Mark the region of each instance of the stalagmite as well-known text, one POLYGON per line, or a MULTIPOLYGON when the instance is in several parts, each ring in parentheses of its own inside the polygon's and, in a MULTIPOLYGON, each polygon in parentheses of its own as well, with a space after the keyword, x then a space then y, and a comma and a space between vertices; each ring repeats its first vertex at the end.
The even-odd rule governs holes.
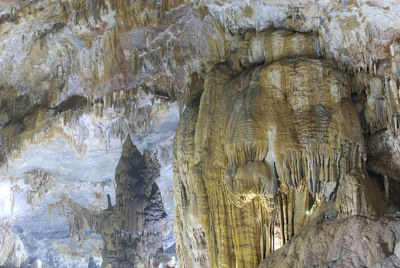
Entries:
POLYGON ((102 254, 103 259, 102 268, 114 267, 125 268, 132 267, 144 267, 148 268, 158 266, 163 252, 162 233, 166 227, 166 214, 163 207, 160 192, 155 180, 159 175, 159 164, 151 153, 145 151, 143 155, 139 152, 129 136, 125 140, 121 157, 115 172, 116 190, 116 203, 113 207, 108 194, 108 208, 100 212, 93 211, 75 202, 65 194, 54 206, 65 207, 64 215, 68 218, 69 230, 71 234, 79 240, 83 240, 83 233, 88 227, 103 237, 104 243, 102 254))

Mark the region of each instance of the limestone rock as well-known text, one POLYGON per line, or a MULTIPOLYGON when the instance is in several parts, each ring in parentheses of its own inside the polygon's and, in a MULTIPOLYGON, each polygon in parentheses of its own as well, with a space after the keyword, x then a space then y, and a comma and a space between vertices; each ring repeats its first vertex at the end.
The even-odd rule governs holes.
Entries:
POLYGON ((334 267, 397 267, 398 259, 393 262, 394 255, 391 255, 399 238, 399 226, 400 222, 398 218, 387 219, 383 218, 378 218, 374 219, 357 216, 353 216, 345 219, 325 219, 321 217, 309 223, 287 244, 264 260, 260 267, 334 267), (381 266, 387 264, 391 262, 393 266, 381 266))
POLYGON ((40 259, 36 259, 32 264, 32 268, 43 268, 43 265, 41 260, 40 259))
POLYGON ((19 267, 27 261, 28 256, 23 244, 19 237, 11 231, 11 229, 15 222, 15 218, 9 218, 0 222, 0 266, 8 266, 19 267))
POLYGON ((397 257, 400 259, 400 243, 397 243, 394 250, 394 253, 396 256, 397 257))
MULTIPOLYGON (((361 128, 357 112, 350 99, 350 86, 344 75, 333 67, 329 62, 313 58, 296 58, 280 60, 249 69, 236 76, 229 66, 219 65, 204 79, 204 88, 200 101, 196 100, 186 107, 177 131, 175 153, 175 190, 177 194, 177 222, 182 220, 182 226, 178 224, 176 230, 180 260, 187 266, 192 261, 200 265, 196 258, 186 262, 187 253, 182 248, 189 247, 195 252, 201 252, 205 247, 194 242, 206 236, 211 266, 256 267, 263 258, 274 250, 275 228, 280 229, 281 240, 285 244, 304 223, 305 212, 313 203, 308 194, 326 201, 333 200, 336 195, 336 186, 352 168, 362 169, 365 153, 361 128), (181 237, 190 225, 202 231, 181 237), (295 190, 302 188, 304 193, 295 190), (192 234, 196 239, 190 239, 192 234)), ((297 51, 289 52, 293 39, 281 39, 288 49, 282 54, 295 55, 297 51)), ((298 42, 304 46, 300 53, 310 46, 315 50, 313 43, 299 37, 298 42)), ((200 260, 209 258, 202 256, 200 260)))
POLYGON ((121 158, 117 166, 116 171, 115 180, 117 185, 116 192, 116 204, 111 211, 105 211, 105 221, 102 225, 102 229, 98 230, 102 235, 104 240, 103 257, 103 262, 102 267, 151 267, 155 266, 163 251, 162 236, 162 232, 166 225, 166 214, 164 210, 159 189, 154 179, 159 175, 159 164, 147 153, 141 154, 128 136, 124 144, 121 158))
MULTIPOLYGON (((382 216, 384 203, 389 203, 395 211, 400 203, 400 100, 399 96, 400 74, 400 6, 397 0, 347 0, 339 1, 317 0, 275 1, 265 0, 233 1, 205 0, 197 1, 175 0, 54 0, 28 1, 4 0, 0 3, 0 172, 0 214, 7 216, 28 209, 18 187, 28 190, 28 202, 34 207, 43 207, 44 195, 55 199, 62 185, 37 187, 8 182, 15 174, 8 170, 25 170, 29 165, 21 155, 31 159, 32 170, 39 168, 69 177, 74 185, 104 183, 103 172, 109 174, 111 169, 96 168, 108 159, 110 151, 117 156, 122 145, 111 146, 117 140, 124 140, 128 133, 140 141, 143 148, 158 146, 150 134, 153 123, 165 116, 172 101, 182 113, 174 150, 174 186, 176 198, 175 232, 179 262, 182 266, 254 267, 283 244, 288 244, 317 213, 329 218, 346 219, 349 215, 382 216), (71 147, 81 158, 56 164, 48 159, 71 147), (62 142, 60 148, 46 146, 55 139, 62 142), (385 197, 379 192, 385 188, 385 197)), ((79 205, 80 198, 71 191, 72 185, 65 185, 68 205, 76 215, 70 215, 71 232, 78 237, 83 238, 83 226, 89 224, 93 229, 111 233, 115 226, 130 229, 111 216, 105 229, 100 223, 105 222, 105 215, 119 214, 126 221, 132 211, 118 208, 119 204, 132 203, 121 186, 116 192, 123 201, 103 213, 79 205)), ((168 213, 174 205, 171 170, 166 168, 159 184, 168 197, 168 213)), ((102 191, 96 188, 96 207, 104 206, 102 191)), ((107 240, 111 249, 120 242, 107 240)), ((87 266, 87 256, 81 258, 87 266)), ((129 186, 122 178, 121 185, 129 186)), ((137 202, 144 209, 146 203, 137 202)), ((139 221, 148 222, 142 216, 139 221)))
POLYGON ((26 191, 27 199, 27 203, 31 205, 32 208, 39 207, 43 197, 46 193, 54 187, 55 182, 53 176, 41 169, 37 169, 24 174, 24 183, 29 185, 30 189, 26 191))
POLYGON ((94 261, 93 257, 90 257, 89 259, 88 268, 98 268, 98 267, 94 261))
POLYGON ((400 267, 400 260, 397 256, 393 255, 390 256, 382 261, 378 263, 371 267, 376 268, 395 268, 400 267))
POLYGON ((338 188, 336 202, 337 209, 340 213, 354 215, 358 215, 377 216, 383 211, 385 211, 385 205, 384 198, 382 198, 382 193, 379 189, 379 185, 373 180, 362 173, 353 170, 343 178, 338 188))
POLYGON ((167 223, 160 192, 155 180, 159 175, 159 165, 156 159, 148 152, 141 154, 128 136, 124 144, 120 160, 115 171, 116 191, 116 204, 100 212, 93 211, 75 202, 65 195, 58 205, 68 207, 70 212, 66 214, 69 220, 70 233, 81 240, 83 232, 87 226, 102 236, 104 243, 102 251, 103 262, 101 267, 117 267, 121 268, 136 267, 153 267, 158 264, 163 251, 162 235, 167 223))

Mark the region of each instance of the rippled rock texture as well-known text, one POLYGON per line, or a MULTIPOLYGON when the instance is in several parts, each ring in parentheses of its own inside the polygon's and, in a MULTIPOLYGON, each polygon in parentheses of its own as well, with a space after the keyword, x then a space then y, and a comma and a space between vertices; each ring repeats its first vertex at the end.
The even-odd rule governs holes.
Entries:
POLYGON ((353 216, 343 219, 336 219, 330 216, 328 219, 324 219, 325 215, 321 214, 308 224, 292 239, 288 245, 268 257, 259 267, 355 267, 398 267, 400 259, 393 254, 396 245, 396 241, 399 241, 399 217, 392 215, 386 218, 369 218, 361 216, 353 216))
MULTIPOLYGON (((248 61, 261 63, 261 55, 244 53, 237 59, 231 58, 232 53, 242 50, 241 36, 274 28, 284 28, 296 31, 317 33, 318 44, 317 51, 337 63, 343 69, 353 72, 363 71, 380 75, 394 73, 385 81, 375 81, 374 85, 393 88, 387 92, 397 97, 397 64, 399 51, 396 34, 400 26, 396 16, 398 9, 395 1, 351 1, 335 2, 322 0, 313 2, 305 1, 284 2, 270 1, 236 1, 224 4, 217 1, 141 1, 103 0, 99 1, 75 0, 63 1, 48 0, 44 1, 1 1, 0 31, 2 38, 0 46, 1 110, 0 115, 2 160, 19 150, 25 143, 35 142, 59 132, 79 151, 85 151, 87 137, 93 130, 82 118, 82 114, 87 114, 99 138, 109 142, 110 136, 141 133, 149 124, 152 112, 157 112, 157 107, 143 107, 140 102, 143 98, 143 92, 150 92, 155 99, 170 101, 186 98, 188 84, 194 75, 209 71, 217 63, 233 60, 240 66, 248 61)), ((386 107, 389 100, 379 98, 382 94, 377 91, 365 91, 369 101, 386 107)), ((267 57, 278 49, 282 55, 290 51, 277 39, 267 57)), ((366 111, 373 121, 391 120, 396 114, 382 114, 373 119, 372 111, 366 111)), ((377 139, 384 139, 383 147, 391 143, 390 135, 384 132, 377 139)), ((384 148, 377 148, 369 153, 378 159, 384 148)), ((382 128, 381 123, 374 122, 373 132, 382 128)), ((386 167, 395 168, 395 158, 386 167)), ((293 46, 301 46, 301 41, 293 46)))
MULTIPOLYGON (((233 67, 227 64, 217 65, 194 89, 197 93, 184 111, 176 134, 174 170, 177 205, 175 228, 178 256, 183 266, 238 267, 257 267, 271 253, 284 244, 291 246, 291 240, 309 221, 308 215, 326 204, 336 202, 333 212, 342 215, 360 215, 377 216, 385 210, 384 195, 375 181, 368 176, 366 169, 367 154, 360 117, 351 97, 352 85, 348 75, 338 69, 333 62, 318 58, 314 37, 280 30, 257 34, 247 42, 248 48, 242 46, 250 61, 255 58, 264 64, 251 66, 240 73, 233 67)), ((308 267, 316 264, 304 262, 298 267, 308 267)), ((326 255, 322 253, 313 259, 326 255)), ((350 264, 344 261, 346 267, 350 264)))
MULTIPOLYGON (((400 110, 399 97, 400 75, 400 6, 397 0, 316 0, 276 1, 272 0, 228 1, 76 0, 0 0, 0 218, 16 217, 13 232, 20 237, 29 256, 25 265, 42 262, 47 267, 83 267, 101 261, 100 253, 102 248, 112 251, 108 242, 118 247, 118 239, 104 240, 81 228, 86 215, 103 215, 118 210, 118 200, 112 210, 103 211, 107 206, 107 193, 114 201, 125 195, 121 188, 116 189, 117 178, 113 175, 122 150, 122 143, 129 134, 140 152, 151 151, 160 164, 160 175, 156 180, 167 216, 168 226, 162 237, 165 249, 174 250, 172 231, 174 225, 179 265, 185 267, 256 267, 265 259, 264 266, 280 263, 281 251, 289 256, 298 243, 307 249, 307 240, 319 227, 343 230, 339 240, 351 231, 346 222, 361 226, 368 220, 375 224, 373 241, 383 240, 386 249, 374 251, 369 260, 360 253, 374 246, 353 248, 361 254, 354 265, 395 265, 397 256, 393 252, 397 237, 391 240, 378 234, 385 225, 396 234, 400 184, 400 110), (68 230, 67 221, 53 205, 67 202, 70 207, 80 208, 80 216, 75 218, 76 228, 68 230), (85 242, 68 239, 70 231, 85 242), (312 219, 322 214, 321 224, 314 224, 312 219)), ((325 247, 327 236, 321 234, 321 253, 311 262, 298 258, 298 265, 325 264, 335 267, 348 264, 337 251, 336 243, 329 250, 325 247)), ((126 228, 132 220, 125 210, 119 210, 126 223, 118 222, 117 227, 126 228)), ((113 258, 103 253, 105 263, 113 258)), ((348 244, 359 245, 349 238, 348 244)))

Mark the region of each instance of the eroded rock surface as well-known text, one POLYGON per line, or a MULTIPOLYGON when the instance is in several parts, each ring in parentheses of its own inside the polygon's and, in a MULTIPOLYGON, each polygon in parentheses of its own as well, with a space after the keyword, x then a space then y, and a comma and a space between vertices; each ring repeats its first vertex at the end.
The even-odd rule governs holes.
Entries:
MULTIPOLYGON (((317 0, 276 1, 272 0, 229 1, 209 0, 194 1, 102 0, 57 0, 25 1, 3 0, 0 5, 0 217, 16 216, 23 243, 30 251, 34 248, 25 236, 36 234, 38 238, 49 237, 39 243, 31 257, 42 258, 46 267, 86 267, 92 253, 99 257, 98 249, 91 253, 72 250, 75 244, 65 238, 66 223, 50 225, 45 206, 67 193, 74 203, 89 203, 91 213, 104 209, 107 194, 113 191, 112 175, 125 137, 130 134, 141 151, 148 148, 157 153, 162 169, 158 183, 172 229, 174 205, 170 140, 177 122, 155 124, 172 110, 182 112, 175 148, 175 192, 177 200, 175 231, 180 264, 185 267, 232 266, 254 267, 283 244, 289 245, 292 237, 298 234, 316 212, 332 201, 339 220, 354 215, 381 217, 386 204, 399 205, 400 175, 399 103, 400 67, 400 6, 397 0, 347 0, 339 1, 317 0), (37 184, 23 184, 23 173, 39 170, 37 184)), ((396 264, 394 257, 386 255, 386 259, 373 258, 382 266, 396 264)), ((169 233, 169 246, 175 243, 169 233)))
POLYGON ((163 244, 162 235, 166 228, 167 223, 166 219, 167 215, 164 210, 160 192, 155 180, 159 175, 159 165, 155 157, 148 152, 141 154, 128 136, 124 144, 122 154, 115 173, 115 180, 117 185, 115 195, 116 203, 113 207, 109 198, 109 207, 101 212, 97 213, 75 202, 67 196, 60 200, 59 205, 68 207, 67 215, 71 234, 81 240, 86 225, 101 235, 104 241, 102 252, 103 262, 101 267, 109 268, 148 267, 153 267, 158 265, 163 254, 163 244))
MULTIPOLYGON (((313 39, 303 35, 280 31, 263 33, 251 40, 275 40, 275 36, 280 36, 280 47, 266 41, 259 43, 260 59, 264 64, 247 68, 238 75, 234 65, 224 64, 217 65, 204 79, 201 85, 194 89, 197 93, 184 111, 177 131, 175 147, 175 188, 177 203, 175 232, 177 239, 177 250, 180 261, 186 267, 209 265, 213 267, 257 267, 263 259, 282 245, 288 243, 309 221, 307 214, 317 210, 327 202, 336 201, 337 210, 343 215, 379 215, 385 208, 383 194, 376 181, 370 178, 366 171, 367 154, 360 117, 351 98, 352 84, 347 74, 339 70, 333 62, 318 58, 313 39)), ((255 47, 250 41, 249 50, 255 47)))
POLYGON ((102 267, 153 267, 157 265, 163 252, 162 233, 166 226, 166 215, 161 198, 160 192, 155 180, 159 175, 159 165, 156 159, 148 152, 143 155, 141 155, 128 136, 124 144, 121 158, 117 166, 116 171, 115 180, 117 185, 116 192, 116 202, 115 206, 104 212, 104 221, 100 228, 96 226, 96 231, 101 233, 104 240, 103 257, 103 262, 102 267))
POLYGON ((259 266, 260 268, 269 267, 338 267, 398 267, 399 259, 393 254, 396 243, 399 239, 400 223, 399 218, 393 216, 378 218, 371 218, 359 216, 353 216, 343 219, 324 219, 324 215, 321 215, 308 224, 285 246, 272 254, 259 266))
POLYGON ((1 222, 0 223, 0 266, 13 267, 19 267, 23 264, 27 262, 28 255, 20 238, 15 234, 11 230, 15 222, 15 218, 10 218, 6 220, 1 222))

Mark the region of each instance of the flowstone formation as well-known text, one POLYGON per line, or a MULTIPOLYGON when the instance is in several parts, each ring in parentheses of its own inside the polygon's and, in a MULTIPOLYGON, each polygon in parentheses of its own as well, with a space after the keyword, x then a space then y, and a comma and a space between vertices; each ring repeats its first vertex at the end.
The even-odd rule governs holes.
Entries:
POLYGON ((114 171, 121 153, 123 140, 129 134, 141 152, 147 150, 157 154, 161 173, 157 181, 168 222, 168 235, 163 237, 164 249, 174 255, 175 243, 172 232, 175 227, 179 265, 185 267, 253 267, 264 261, 263 265, 269 267, 294 263, 299 266, 396 266, 400 254, 396 254, 398 210, 400 203, 400 93, 400 6, 397 0, 230 0, 0 0, 0 220, 12 217, 16 219, 12 232, 20 237, 28 256, 25 265, 64 268, 84 268, 101 262, 102 238, 98 235, 83 231, 87 215, 97 215, 95 223, 101 222, 109 193, 114 201, 114 171), (72 225, 69 231, 66 218, 51 214, 46 208, 61 197, 82 217, 70 217, 72 225), (339 243, 328 244, 330 230, 341 230, 335 241, 345 241, 342 252, 339 243), (366 225, 374 226, 363 236, 348 235, 366 225), (181 121, 174 149, 172 145, 178 121, 181 121), (314 237, 320 247, 306 247, 314 237), (79 243, 70 238, 70 231, 83 240, 79 243), (316 237, 319 227, 328 230, 316 237), (175 157, 173 186, 172 153, 175 157), (383 246, 377 251, 375 242, 383 246))
POLYGON ((166 227, 166 214, 164 210, 160 192, 155 180, 159 175, 159 165, 156 159, 148 152, 141 154, 128 136, 124 143, 121 157, 115 172, 116 192, 116 203, 113 207, 109 198, 109 208, 99 213, 95 213, 65 196, 58 204, 64 207, 65 213, 69 221, 70 233, 80 240, 86 227, 90 227, 94 231, 102 236, 104 242, 102 252, 103 262, 101 268, 154 267, 158 265, 163 254, 163 247, 162 234, 166 227))
POLYGON ((348 76, 335 67, 334 63, 317 57, 315 41, 310 35, 280 31, 257 35, 249 40, 247 50, 253 63, 265 63, 258 66, 247 61, 248 68, 238 71, 234 65, 222 64, 215 66, 200 84, 194 86, 195 94, 183 113, 176 135, 174 171, 177 206, 175 222, 175 234, 177 238, 177 251, 180 262, 184 267, 258 267, 262 260, 293 238, 310 219, 307 215, 337 201, 332 210, 343 215, 378 215, 385 205, 381 198, 379 187, 368 175, 365 168, 366 152, 360 118, 351 98, 351 84, 348 76), (276 36, 280 38, 279 46, 275 44, 276 36))

